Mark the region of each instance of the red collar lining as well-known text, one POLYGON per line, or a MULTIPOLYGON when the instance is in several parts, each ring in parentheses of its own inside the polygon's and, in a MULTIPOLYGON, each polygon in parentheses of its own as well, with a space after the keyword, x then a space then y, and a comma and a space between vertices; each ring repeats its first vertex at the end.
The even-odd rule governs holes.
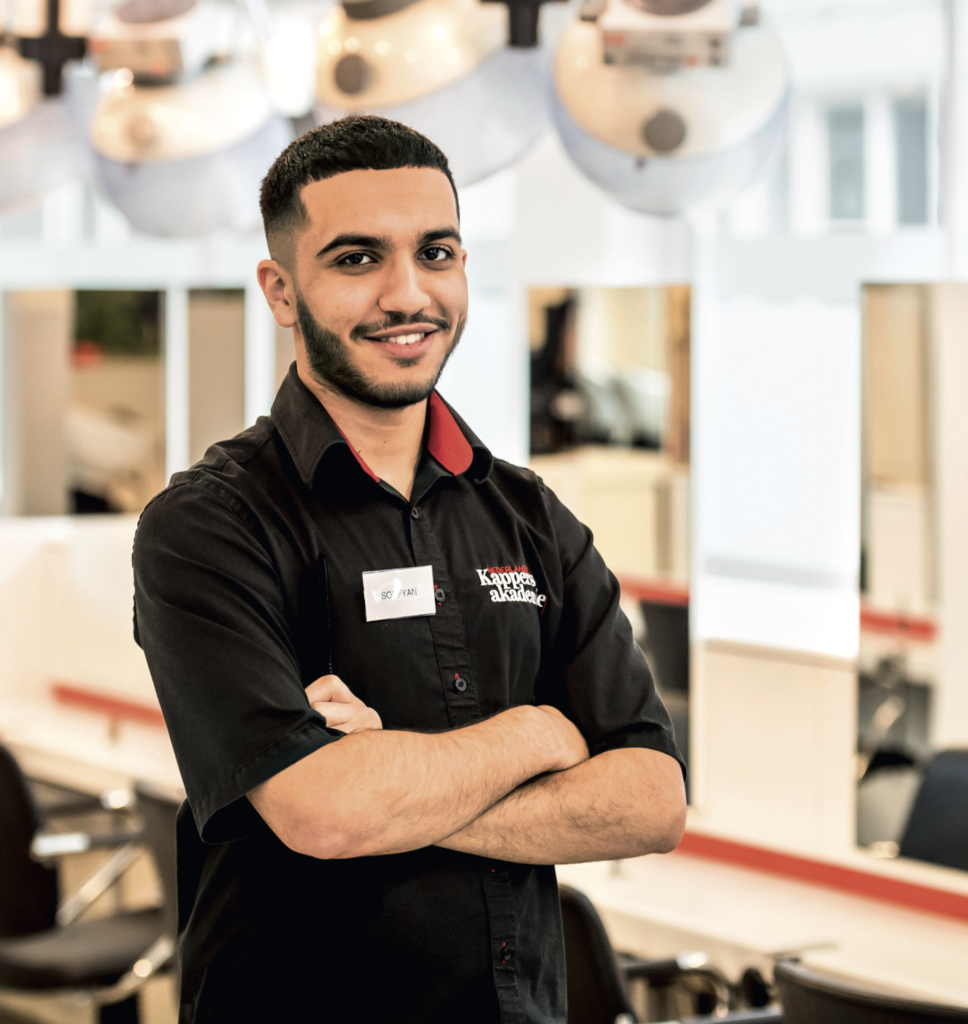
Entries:
MULTIPOLYGON (((441 465, 451 473, 458 476, 463 473, 471 466, 473 459, 473 450, 450 411, 437 393, 432 392, 429 402, 429 416, 428 449, 441 465)), ((379 483, 380 479, 366 463, 338 425, 334 423, 359 464, 366 474, 379 483)))
POLYGON ((461 475, 471 466, 473 459, 473 450, 450 411, 437 393, 432 392, 429 403, 430 419, 428 439, 428 449, 441 465, 454 475, 461 475))

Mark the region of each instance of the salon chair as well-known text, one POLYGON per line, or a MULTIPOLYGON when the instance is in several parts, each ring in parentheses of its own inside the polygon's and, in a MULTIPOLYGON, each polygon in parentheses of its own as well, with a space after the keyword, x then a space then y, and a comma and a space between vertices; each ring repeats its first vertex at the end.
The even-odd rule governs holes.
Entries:
POLYGON ((968 1022, 968 1008, 944 1005, 871 991, 832 977, 816 973, 793 960, 777 961, 774 970, 773 995, 778 998, 778 1006, 730 1012, 726 1017, 703 1016, 682 1019, 675 1024, 718 1024, 724 1020, 728 1024, 835 1024, 957 1024, 968 1022))
MULTIPOLYGON (((0 748, 0 987, 8 996, 68 993, 82 995, 93 1007, 100 1024, 137 1024, 138 1014, 137 992, 148 979, 168 965, 175 949, 169 921, 174 910, 174 889, 163 879, 165 907, 121 912, 110 916, 81 920, 82 913, 120 877, 139 855, 141 834, 128 831, 101 836, 48 832, 26 780, 8 749, 0 748), (78 891, 58 906, 58 857, 100 846, 117 847, 109 859, 78 891)), ((165 844, 156 837, 151 807, 144 805, 148 841, 160 847, 155 860, 166 860, 165 844)), ((173 843, 176 801, 170 801, 170 831, 173 843)))
POLYGON ((686 764, 689 765, 689 688, 690 666, 689 637, 689 606, 675 605, 659 601, 641 600, 640 605, 646 626, 645 650, 659 690, 673 724, 677 744, 686 764))
POLYGON ((649 1003, 659 1003, 654 1019, 668 1019, 666 1008, 673 985, 687 988, 696 1011, 725 1014, 732 1001, 729 984, 703 953, 688 953, 674 959, 648 960, 613 950, 600 918, 591 901, 581 892, 565 885, 559 885, 559 892, 565 941, 569 1024, 639 1024, 629 994, 629 983, 640 978, 647 983, 652 997, 649 1003))
POLYGON ((968 1008, 942 1005, 869 991, 830 977, 815 973, 796 962, 780 961, 774 967, 774 982, 782 1013, 783 1024, 925 1024, 968 1024, 968 1008))
POLYGON ((913 805, 899 845, 899 855, 957 869, 968 870, 968 750, 949 750, 938 753, 928 765, 913 805))

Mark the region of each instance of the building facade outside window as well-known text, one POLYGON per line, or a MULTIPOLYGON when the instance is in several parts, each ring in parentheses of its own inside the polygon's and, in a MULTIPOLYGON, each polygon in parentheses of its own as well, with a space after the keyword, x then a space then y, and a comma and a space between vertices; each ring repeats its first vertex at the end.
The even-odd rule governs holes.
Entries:
POLYGON ((832 221, 862 221, 865 216, 865 118, 863 108, 859 105, 830 108, 827 113, 827 124, 829 155, 829 215, 832 221))

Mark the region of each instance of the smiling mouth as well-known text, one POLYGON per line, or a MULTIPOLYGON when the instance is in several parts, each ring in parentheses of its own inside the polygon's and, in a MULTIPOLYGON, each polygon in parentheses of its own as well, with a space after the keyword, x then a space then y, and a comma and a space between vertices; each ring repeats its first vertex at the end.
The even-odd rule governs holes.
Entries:
POLYGON ((396 345, 405 346, 412 345, 424 339, 430 331, 373 339, 380 342, 388 342, 396 345))
POLYGON ((413 330, 409 333, 401 333, 382 335, 370 335, 366 339, 374 343, 388 343, 400 347, 407 347, 415 345, 425 340, 428 336, 437 332, 436 326, 426 329, 413 330))

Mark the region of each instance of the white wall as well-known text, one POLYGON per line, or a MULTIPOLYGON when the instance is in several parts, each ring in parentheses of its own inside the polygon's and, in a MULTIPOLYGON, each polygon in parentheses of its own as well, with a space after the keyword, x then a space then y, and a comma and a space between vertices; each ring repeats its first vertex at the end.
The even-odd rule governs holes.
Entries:
POLYGON ((696 325, 696 457, 693 463, 699 497, 697 508, 696 635, 851 657, 856 654, 858 638, 857 572, 859 560, 860 323, 856 306, 801 299, 791 304, 773 304, 751 296, 720 302, 708 297, 697 300, 702 314, 696 325))
POLYGON ((131 556, 136 516, 86 516, 9 518, 2 521, 0 541, 0 703, 49 703, 49 684, 55 681, 84 685, 105 694, 156 704, 146 663, 132 636, 133 588, 131 556))

